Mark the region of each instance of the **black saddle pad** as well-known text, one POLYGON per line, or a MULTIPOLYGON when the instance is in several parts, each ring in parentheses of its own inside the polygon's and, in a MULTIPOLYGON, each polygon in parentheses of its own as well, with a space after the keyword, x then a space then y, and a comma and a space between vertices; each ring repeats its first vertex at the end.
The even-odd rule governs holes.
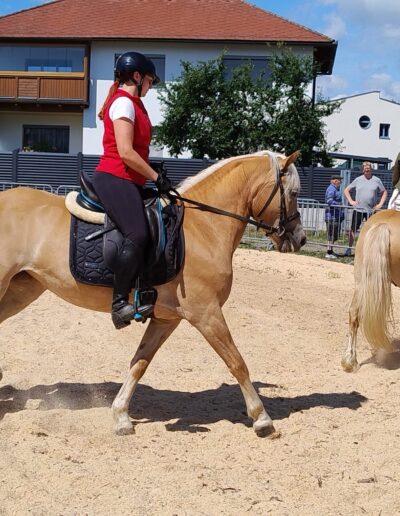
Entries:
POLYGON ((70 237, 70 270, 75 279, 83 283, 104 286, 113 286, 113 272, 105 265, 103 257, 103 239, 100 237, 86 242, 85 237, 99 230, 102 226, 97 224, 89 223, 72 216, 71 218, 70 237))
MULTIPOLYGON (((183 229, 182 225, 183 211, 177 223, 173 216, 180 207, 165 207, 165 212, 159 215, 164 219, 161 225, 165 238, 160 239, 158 235, 154 235, 154 228, 150 227, 150 233, 153 240, 153 247, 148 250, 144 268, 140 273, 140 279, 141 287, 149 287, 166 283, 172 280, 180 271, 184 258, 185 250, 183 229)), ((75 279, 83 283, 100 286, 113 286, 113 272, 106 266, 103 256, 103 237, 99 237, 89 241, 84 238, 100 230, 104 226, 86 222, 72 216, 70 229, 70 270, 75 279)))

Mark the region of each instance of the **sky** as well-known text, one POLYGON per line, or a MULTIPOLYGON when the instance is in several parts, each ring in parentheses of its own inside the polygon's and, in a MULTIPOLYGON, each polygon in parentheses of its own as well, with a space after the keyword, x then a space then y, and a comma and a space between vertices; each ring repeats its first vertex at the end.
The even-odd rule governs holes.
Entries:
MULTIPOLYGON (((323 97, 331 99, 372 91, 380 91, 383 98, 400 102, 400 54, 399 50, 400 40, 400 0, 247 0, 252 4, 316 31, 338 41, 338 47, 332 75, 317 78, 317 90, 323 97)), ((45 3, 45 0, 0 0, 0 16, 45 3)))

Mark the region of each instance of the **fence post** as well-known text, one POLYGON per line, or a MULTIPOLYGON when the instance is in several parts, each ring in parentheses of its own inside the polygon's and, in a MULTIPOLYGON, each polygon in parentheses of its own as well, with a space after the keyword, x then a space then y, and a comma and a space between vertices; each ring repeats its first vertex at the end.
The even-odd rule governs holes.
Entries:
MULTIPOLYGON (((342 182, 341 187, 341 191, 343 197, 343 192, 346 187, 350 184, 351 180, 351 170, 347 169, 342 169, 341 172, 342 182)), ((346 198, 344 200, 344 204, 348 206, 348 202, 346 198)))
POLYGON ((79 181, 80 173, 83 168, 83 156, 82 152, 78 152, 77 155, 77 177, 76 179, 78 185, 79 181))
POLYGON ((308 190, 309 198, 313 198, 313 191, 312 185, 313 187, 314 173, 314 168, 312 164, 309 170, 308 183, 308 190))
POLYGON ((12 163, 11 180, 14 184, 18 182, 18 162, 19 148, 12 150, 12 163))

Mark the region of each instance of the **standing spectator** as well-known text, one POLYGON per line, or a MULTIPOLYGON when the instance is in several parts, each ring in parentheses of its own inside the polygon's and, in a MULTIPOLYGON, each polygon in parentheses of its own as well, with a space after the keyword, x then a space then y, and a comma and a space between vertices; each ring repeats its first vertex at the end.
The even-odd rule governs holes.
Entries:
POLYGON ((350 205, 354 207, 352 218, 351 227, 349 233, 349 246, 345 253, 346 256, 350 256, 356 233, 360 227, 362 222, 368 218, 375 211, 381 209, 387 198, 387 191, 382 182, 378 177, 373 175, 371 163, 366 161, 362 166, 362 174, 345 188, 344 194, 350 205), (356 189, 355 201, 350 193, 352 189, 356 189))
POLYGON ((400 192, 400 153, 399 153, 396 158, 392 168, 391 170, 392 172, 392 182, 393 188, 399 190, 400 192))
POLYGON ((330 184, 327 189, 325 195, 325 202, 327 206, 325 210, 325 219, 327 231, 328 243, 326 258, 331 259, 337 258, 333 251, 333 243, 337 240, 340 233, 341 227, 345 214, 342 204, 342 196, 340 191, 341 181, 341 177, 338 175, 332 175, 331 177, 330 184))

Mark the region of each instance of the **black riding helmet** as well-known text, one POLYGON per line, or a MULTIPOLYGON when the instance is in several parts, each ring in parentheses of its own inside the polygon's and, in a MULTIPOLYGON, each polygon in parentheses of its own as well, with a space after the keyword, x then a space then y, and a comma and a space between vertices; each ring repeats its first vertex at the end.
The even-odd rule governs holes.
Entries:
POLYGON ((142 76, 149 75, 154 78, 153 85, 158 84, 160 80, 156 73, 156 69, 154 63, 148 58, 142 54, 137 52, 126 52, 118 57, 115 64, 114 71, 115 80, 126 79, 132 72, 138 71, 142 76))

